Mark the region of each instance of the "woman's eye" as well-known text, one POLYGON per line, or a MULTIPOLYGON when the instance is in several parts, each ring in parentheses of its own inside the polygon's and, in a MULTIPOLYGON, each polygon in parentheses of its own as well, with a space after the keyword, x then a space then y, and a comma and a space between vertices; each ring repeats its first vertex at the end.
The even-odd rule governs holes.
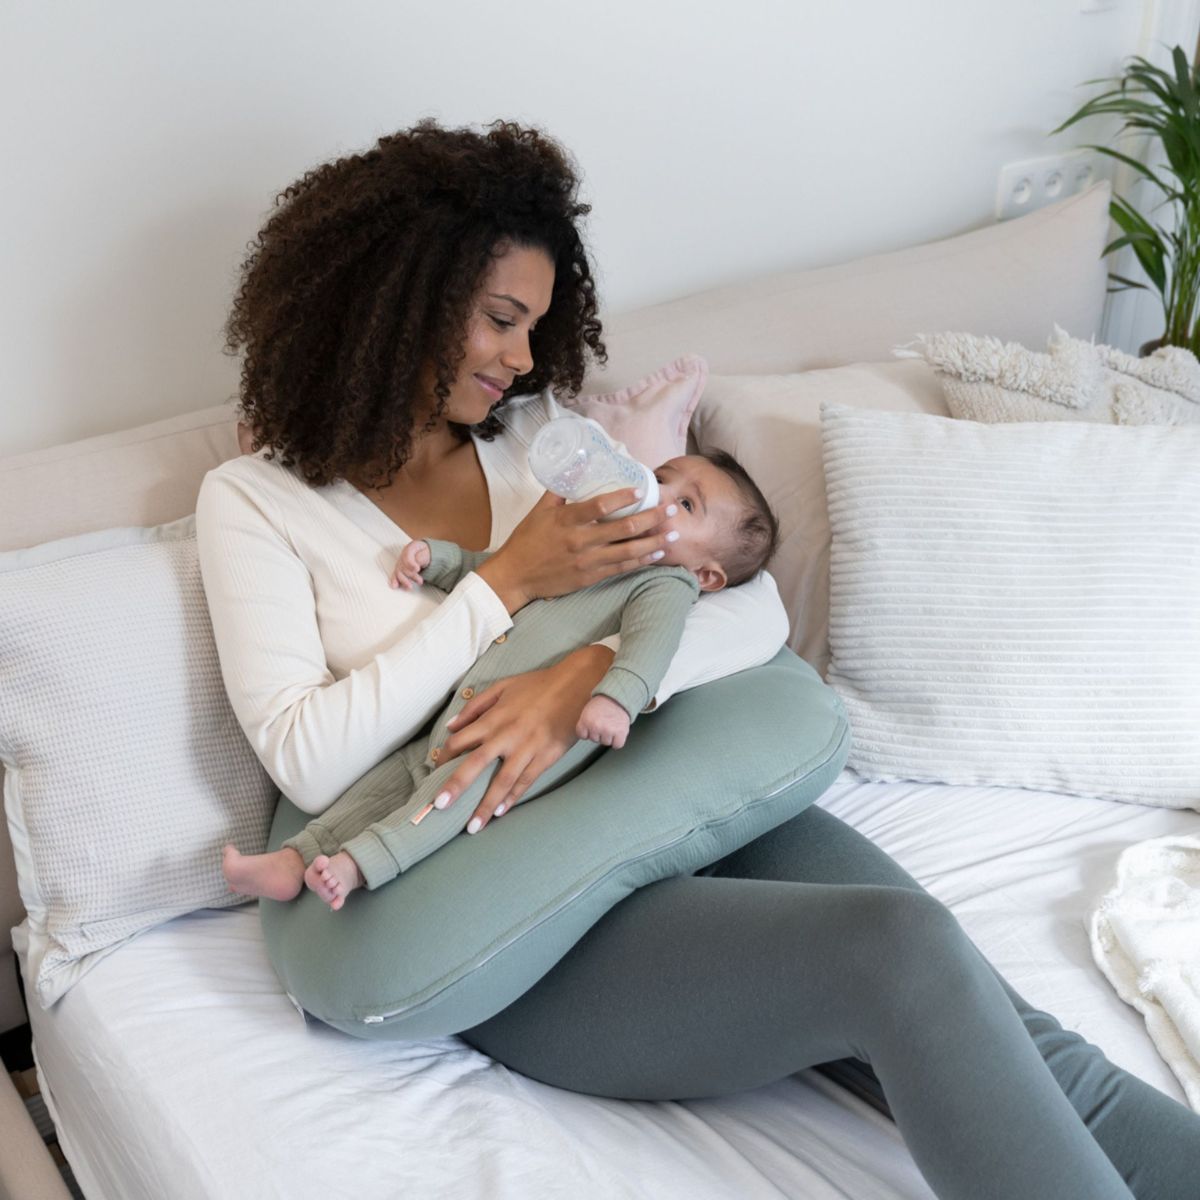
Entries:
POLYGON ((505 320, 492 314, 488 314, 490 319, 497 328, 502 329, 510 329, 516 325, 514 321, 505 320))

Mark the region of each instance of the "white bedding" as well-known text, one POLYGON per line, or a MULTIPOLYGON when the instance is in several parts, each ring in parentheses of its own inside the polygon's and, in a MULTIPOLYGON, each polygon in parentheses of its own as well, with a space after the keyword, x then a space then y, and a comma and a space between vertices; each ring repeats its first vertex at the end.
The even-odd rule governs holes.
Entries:
MULTIPOLYGON (((522 1200, 530 1196, 596 1198, 869 1200, 931 1198, 889 1121, 811 1071, 736 1098, 681 1104, 624 1103, 581 1097, 521 1078, 453 1040, 393 1044, 360 1042, 302 1018, 282 993, 264 954, 254 907, 195 913, 143 934, 99 964, 51 1011, 31 1014, 40 1077, 63 1147, 89 1200, 325 1199, 331 1196, 522 1200)), ((1200 832, 1200 814, 1009 789, 860 783, 847 771, 821 803, 872 838, 953 909, 980 947, 1025 997, 1105 1048, 1112 1059, 1180 1100, 1183 1092, 1155 1053, 1138 1014, 1120 1001, 1092 963, 1083 918, 1110 881, 1119 851, 1143 839, 1200 832)))

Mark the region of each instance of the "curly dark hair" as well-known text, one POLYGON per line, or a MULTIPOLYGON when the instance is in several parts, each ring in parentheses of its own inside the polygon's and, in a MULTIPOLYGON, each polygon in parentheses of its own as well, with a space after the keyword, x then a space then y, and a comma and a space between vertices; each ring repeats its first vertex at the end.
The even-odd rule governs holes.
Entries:
MULTIPOLYGON (((534 369, 515 382, 503 399, 548 388, 571 395, 582 385, 588 355, 605 360, 593 273, 577 224, 591 207, 578 201, 577 169, 563 148, 540 130, 496 121, 484 132, 444 128, 430 120, 383 138, 370 150, 318 166, 277 196, 273 213, 249 248, 225 332, 227 352, 242 355, 239 410, 253 433, 253 449, 265 447, 316 487, 357 473, 367 483, 386 487, 411 452, 422 371, 433 368, 436 409, 429 428, 443 411, 462 356, 474 302, 493 257, 511 247, 542 248, 556 264, 550 308, 529 336, 534 369)), ((471 431, 490 440, 502 429, 494 411, 471 431)), ((469 429, 451 424, 464 441, 469 429)))

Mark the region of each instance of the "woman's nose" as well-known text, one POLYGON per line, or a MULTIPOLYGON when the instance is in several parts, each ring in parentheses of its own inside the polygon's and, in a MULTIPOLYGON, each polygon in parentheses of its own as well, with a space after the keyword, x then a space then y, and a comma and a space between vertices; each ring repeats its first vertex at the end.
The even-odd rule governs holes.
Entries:
POLYGON ((506 368, 518 376, 528 374, 533 368, 534 362, 529 342, 528 335, 515 336, 511 343, 507 345, 501 355, 501 361, 506 368))

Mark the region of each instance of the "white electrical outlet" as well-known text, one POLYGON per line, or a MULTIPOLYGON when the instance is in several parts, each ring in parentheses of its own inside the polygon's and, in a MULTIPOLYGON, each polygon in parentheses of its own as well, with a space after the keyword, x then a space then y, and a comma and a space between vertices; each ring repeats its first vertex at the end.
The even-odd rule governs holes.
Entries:
POLYGON ((1007 164, 1001 168, 997 192, 996 215, 999 220, 1016 217, 1084 190, 1097 178, 1096 154, 1085 150, 1075 150, 1063 154, 1007 164))

